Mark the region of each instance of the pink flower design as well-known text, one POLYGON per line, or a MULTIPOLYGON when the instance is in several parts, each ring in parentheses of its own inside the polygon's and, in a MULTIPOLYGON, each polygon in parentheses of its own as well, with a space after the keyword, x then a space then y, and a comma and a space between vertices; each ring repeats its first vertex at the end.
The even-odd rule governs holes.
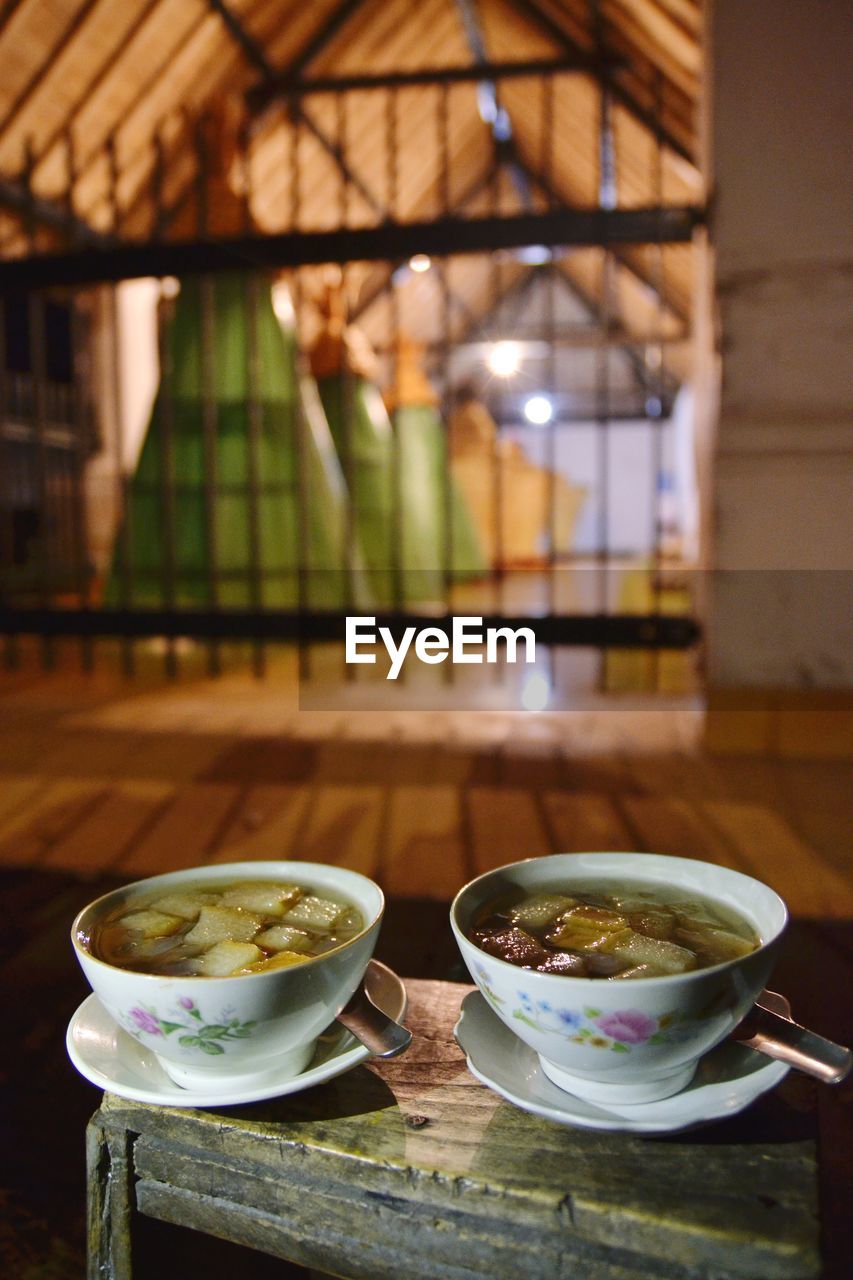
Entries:
POLYGON ((178 1004, 187 1011, 194 1009, 194 1001, 187 997, 180 997, 178 1000, 178 1004))
POLYGON ((657 1031, 657 1020, 637 1010, 617 1011, 603 1015, 595 1020, 595 1024, 607 1035, 618 1042, 630 1044, 639 1044, 648 1040, 657 1031))
POLYGON ((136 1007, 130 1010, 129 1016, 136 1023, 140 1030, 144 1031, 152 1035, 163 1035, 162 1031, 156 1018, 150 1012, 138 1007, 136 1007))

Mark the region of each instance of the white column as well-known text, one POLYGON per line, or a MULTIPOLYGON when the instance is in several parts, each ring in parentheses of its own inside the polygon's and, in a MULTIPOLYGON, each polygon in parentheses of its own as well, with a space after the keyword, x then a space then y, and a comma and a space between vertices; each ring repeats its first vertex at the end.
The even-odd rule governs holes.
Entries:
POLYGON ((713 491, 713 557, 716 568, 756 572, 715 578, 708 626, 710 687, 714 688, 839 689, 853 686, 853 655, 850 582, 853 577, 853 432, 851 420, 851 346, 853 307, 853 186, 851 182, 850 68, 853 64, 853 13, 849 0, 716 0, 711 14, 709 43, 712 138, 713 243, 716 261, 716 304, 723 361, 713 491))

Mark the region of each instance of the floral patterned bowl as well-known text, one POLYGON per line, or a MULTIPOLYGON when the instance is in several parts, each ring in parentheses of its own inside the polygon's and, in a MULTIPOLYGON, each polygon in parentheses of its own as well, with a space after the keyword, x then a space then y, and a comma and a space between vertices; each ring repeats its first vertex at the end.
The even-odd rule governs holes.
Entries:
POLYGON ((768 979, 788 914, 784 903, 771 888, 737 871, 690 859, 643 853, 554 854, 501 867, 476 878, 462 889, 451 906, 451 924, 465 963, 480 990, 499 1018, 538 1054, 544 1073, 557 1085, 591 1102, 640 1103, 670 1096, 688 1085, 700 1058, 723 1039, 745 1015, 768 979), (483 952, 465 936, 480 908, 511 891, 531 892, 590 878, 680 888, 726 904, 750 920, 763 944, 749 955, 705 969, 626 983, 524 970, 483 952))
POLYGON ((357 873, 337 867, 304 862, 267 861, 224 864, 167 873, 121 888, 89 904, 75 919, 71 933, 75 953, 94 992, 118 1024, 154 1052, 174 1082, 199 1091, 289 1078, 300 1073, 310 1061, 317 1036, 338 1014, 358 987, 375 947, 384 908, 384 897, 376 883, 357 873), (121 969, 94 957, 87 943, 96 920, 118 907, 155 893, 193 885, 251 879, 292 881, 347 900, 360 910, 366 926, 356 937, 336 949, 288 968, 231 977, 165 977, 121 969))

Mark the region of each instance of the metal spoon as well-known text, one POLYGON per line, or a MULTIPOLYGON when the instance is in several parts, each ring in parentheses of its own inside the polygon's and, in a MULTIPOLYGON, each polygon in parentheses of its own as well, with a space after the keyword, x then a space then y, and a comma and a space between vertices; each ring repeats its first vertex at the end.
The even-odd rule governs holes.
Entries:
POLYGON ((412 1041, 412 1034, 408 1029, 387 1015, 374 1004, 364 986, 360 984, 350 1001, 338 1015, 337 1021, 347 1028, 375 1057, 392 1058, 404 1052, 412 1041))
POLYGON ((853 1067, 853 1052, 793 1022, 789 1001, 777 993, 765 990, 761 994, 751 1010, 730 1036, 738 1042, 767 1056, 784 1062, 824 1083, 839 1084, 845 1079, 853 1067))

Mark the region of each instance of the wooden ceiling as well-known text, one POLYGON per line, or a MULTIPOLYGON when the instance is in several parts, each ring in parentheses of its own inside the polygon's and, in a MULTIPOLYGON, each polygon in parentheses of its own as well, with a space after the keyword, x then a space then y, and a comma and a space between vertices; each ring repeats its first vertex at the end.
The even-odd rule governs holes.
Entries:
MULTIPOLYGON (((577 207, 596 207, 600 192, 601 67, 606 66, 612 94, 612 126, 617 200, 622 207, 702 203, 703 185, 697 158, 697 106, 700 92, 702 14, 700 0, 310 0, 6 0, 0 8, 0 253, 8 257, 94 235, 141 239, 180 224, 198 189, 194 139, 197 119, 224 96, 240 97, 274 79, 296 84, 326 77, 470 66, 478 60, 464 11, 474 14, 489 63, 575 59, 583 70, 557 75, 548 94, 536 78, 507 79, 498 85, 500 103, 511 123, 514 153, 529 177, 528 203, 541 208, 549 198, 577 207), (546 115, 552 126, 550 148, 544 144, 546 115)), ((475 82, 400 89, 390 124, 386 92, 349 92, 343 112, 331 95, 300 96, 295 113, 277 101, 254 115, 247 167, 252 219, 261 231, 377 225, 388 215, 406 222, 427 219, 467 198, 465 213, 514 211, 522 197, 506 173, 490 181, 494 151, 475 82), (392 172, 387 153, 389 127, 395 130, 400 154, 392 172), (444 142, 437 121, 446 109, 444 142), (341 159, 350 179, 341 181, 341 159)), ((673 330, 688 320, 692 293, 690 245, 657 250, 638 247, 619 253, 615 299, 638 331, 659 322, 673 330)), ((600 299, 600 252, 574 252, 565 267, 579 288, 600 299)), ((357 274, 357 293, 375 289, 385 269, 375 265, 357 274)), ((473 275, 465 288, 474 312, 486 305, 473 275)))

